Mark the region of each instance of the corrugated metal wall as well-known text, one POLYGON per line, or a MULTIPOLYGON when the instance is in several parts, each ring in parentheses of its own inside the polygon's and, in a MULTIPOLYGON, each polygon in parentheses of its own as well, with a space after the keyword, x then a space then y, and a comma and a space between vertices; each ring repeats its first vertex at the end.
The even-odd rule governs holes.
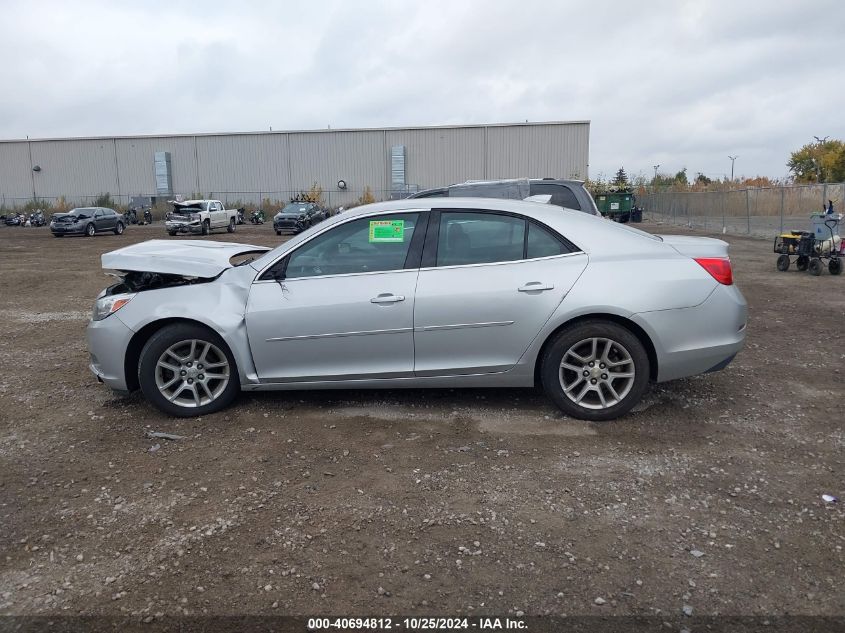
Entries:
POLYGON ((133 195, 155 195, 154 158, 155 151, 171 152, 174 193, 212 195, 228 201, 259 202, 262 196, 306 190, 315 182, 331 193, 332 204, 346 204, 357 198, 365 187, 370 187, 377 198, 387 197, 391 187, 390 146, 406 146, 406 182, 424 189, 472 179, 512 177, 586 177, 588 173, 589 122, 523 124, 287 132, 7 141, 0 141, 0 203, 11 205, 33 198, 54 198, 64 194, 70 202, 105 192, 124 200, 133 195), (345 193, 335 189, 340 178, 348 183, 345 193), (31 170, 35 164, 42 168, 37 173, 31 170))

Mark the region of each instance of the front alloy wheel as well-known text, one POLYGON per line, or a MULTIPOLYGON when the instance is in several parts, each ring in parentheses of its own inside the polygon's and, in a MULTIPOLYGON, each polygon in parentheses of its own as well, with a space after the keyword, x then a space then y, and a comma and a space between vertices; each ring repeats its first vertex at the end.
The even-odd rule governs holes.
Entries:
POLYGON ((239 390, 238 377, 234 361, 227 347, 217 334, 203 327, 190 324, 176 324, 164 328, 152 336, 142 351, 139 367, 139 383, 144 394, 151 403, 166 413, 177 416, 193 416, 218 411, 230 403, 239 390))
POLYGON ((563 330, 548 346, 543 356, 541 370, 542 383, 546 392, 565 413, 577 418, 596 421, 613 419, 626 413, 639 401, 647 386, 649 375, 649 361, 644 346, 630 330, 616 323, 596 320, 584 322, 563 330))

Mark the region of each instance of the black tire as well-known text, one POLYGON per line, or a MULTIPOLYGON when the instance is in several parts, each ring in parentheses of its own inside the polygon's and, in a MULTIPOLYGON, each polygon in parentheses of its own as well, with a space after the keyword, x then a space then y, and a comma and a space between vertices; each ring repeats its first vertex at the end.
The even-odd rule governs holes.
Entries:
POLYGON ((61 238, 65 236, 62 234, 53 233, 53 236, 57 238, 61 238))
POLYGON ((831 275, 837 275, 841 274, 842 270, 842 265, 841 260, 837 257, 838 258, 833 258, 829 261, 828 266, 828 270, 831 275))
POLYGON ((817 258, 814 258, 810 260, 808 268, 809 273, 814 276, 820 276, 823 269, 823 266, 821 260, 817 258))
POLYGON ((176 232, 174 231, 168 231, 168 233, 171 237, 176 236, 176 232))
POLYGON ((788 255, 783 254, 778 257, 777 262, 777 270, 783 272, 788 270, 790 266, 790 259, 788 255))
POLYGON ((85 235, 88 237, 92 237, 96 234, 96 229, 93 223, 89 223, 86 227, 85 231, 85 235))
MULTIPOLYGON (((541 380, 545 392, 563 412, 572 417, 593 421, 604 421, 617 418, 629 412, 640 400, 648 385, 650 370, 648 354, 639 339, 628 329, 616 323, 602 320, 589 320, 571 326, 558 333, 547 346, 541 360, 541 380), (561 364, 570 350, 594 338, 600 338, 613 343, 611 351, 615 361, 622 357, 616 355, 620 346, 630 357, 622 367, 627 374, 633 366, 633 376, 625 394, 614 404, 601 408, 592 408, 578 404, 566 394, 560 377, 566 372, 565 376, 579 377, 580 370, 575 372, 562 368, 561 364)), ((600 384, 596 393, 591 386, 589 395, 603 398, 609 394, 607 388, 600 384)), ((601 380, 608 374, 602 373, 590 380, 601 380)), ((587 378, 575 383, 580 388, 581 381, 587 387, 587 378)), ((585 365, 584 370, 593 371, 585 365)))
POLYGON ((115 235, 120 235, 124 232, 124 228, 125 228, 122 222, 118 222, 114 230, 115 235))
POLYGON ((229 224, 227 227, 227 232, 230 233, 234 233, 235 231, 236 222, 234 218, 231 218, 229 224))
POLYGON ((201 325, 186 323, 177 323, 163 328, 154 334, 146 343, 141 353, 138 369, 138 379, 141 390, 147 400, 154 406, 166 414, 178 417, 193 417, 217 412, 228 406, 240 392, 239 377, 234 357, 223 339, 215 332, 201 325), (156 385, 155 371, 159 358, 170 347, 182 341, 193 339, 210 343, 224 353, 229 365, 229 380, 222 392, 212 401, 201 406, 191 407, 181 406, 167 400, 156 385))
POLYGON ((202 223, 201 232, 202 235, 208 235, 210 232, 210 222, 207 220, 202 223))
POLYGON ((806 271, 808 267, 809 263, 809 258, 802 255, 797 258, 796 263, 796 268, 800 271, 806 271))
POLYGON ((276 230, 276 232, 277 236, 281 236, 282 232, 278 230, 276 230))

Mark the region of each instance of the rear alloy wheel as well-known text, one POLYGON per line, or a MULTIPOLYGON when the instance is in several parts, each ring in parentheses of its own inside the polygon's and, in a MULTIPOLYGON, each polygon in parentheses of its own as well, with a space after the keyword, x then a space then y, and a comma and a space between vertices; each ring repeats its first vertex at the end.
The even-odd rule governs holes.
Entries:
POLYGON ((124 226, 122 222, 118 222, 116 226, 114 231, 116 235, 121 235, 124 231, 124 226))
POLYGON ((91 237, 95 235, 96 231, 95 227, 93 223, 89 223, 86 227, 85 232, 86 236, 91 237))
POLYGON ((820 276, 823 269, 823 266, 821 260, 817 258, 810 259, 808 270, 811 275, 816 276, 820 276))
POLYGON ((138 376, 141 389, 147 399, 162 412, 179 417, 197 416, 221 410, 233 400, 239 391, 239 381, 234 358, 222 338, 212 331, 202 326, 190 324, 175 324, 166 327, 154 334, 147 343, 141 353, 138 376))
POLYGON ((231 218, 227 230, 230 234, 235 232, 235 228, 236 222, 234 218, 231 218))
POLYGON ((796 262, 796 266, 799 271, 806 271, 808 267, 809 261, 809 257, 802 255, 797 258, 796 262))
POLYGON ((564 413, 576 418, 594 421, 610 420, 623 415, 639 402, 647 386, 649 377, 649 359, 643 345, 631 331, 613 322, 595 320, 577 324, 561 332, 547 348, 542 359, 541 376, 544 389, 564 413))
POLYGON ((833 258, 829 261, 828 266, 828 270, 831 275, 837 275, 841 274, 842 269, 842 265, 841 260, 837 257, 838 258, 833 258))
POLYGON ((790 259, 788 255, 783 254, 778 257, 777 262, 777 270, 783 272, 788 270, 790 266, 790 259))

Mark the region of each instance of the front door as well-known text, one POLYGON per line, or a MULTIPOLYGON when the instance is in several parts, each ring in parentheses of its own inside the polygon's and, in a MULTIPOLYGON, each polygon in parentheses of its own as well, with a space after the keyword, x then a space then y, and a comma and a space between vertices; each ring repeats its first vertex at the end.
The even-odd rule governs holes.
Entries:
POLYGON ((387 378, 412 376, 414 352, 413 309, 418 270, 418 258, 424 230, 417 230, 424 213, 398 213, 355 219, 336 226, 306 242, 260 275, 251 288, 246 317, 248 336, 259 379, 265 382, 320 381, 387 378))
POLYGON ((415 375, 430 376, 501 372, 514 366, 566 295, 586 266, 588 256, 578 251, 548 228, 519 216, 486 212, 443 211, 440 215, 436 249, 431 251, 428 243, 418 281, 415 303, 415 375), (430 251, 433 257, 427 262, 430 251))

